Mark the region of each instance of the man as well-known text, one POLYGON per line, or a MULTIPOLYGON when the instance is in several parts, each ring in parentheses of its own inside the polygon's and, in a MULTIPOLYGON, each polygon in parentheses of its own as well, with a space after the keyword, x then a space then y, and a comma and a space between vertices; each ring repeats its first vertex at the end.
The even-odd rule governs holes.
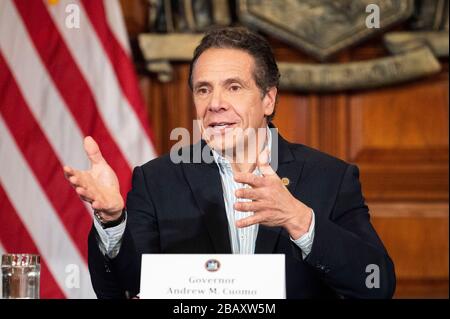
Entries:
MULTIPOLYGON (((195 51, 191 65, 190 84, 203 139, 198 145, 205 151, 200 162, 190 161, 179 163, 173 160, 173 154, 160 157, 134 169, 132 188, 128 195, 125 209, 115 174, 103 158, 95 141, 89 137, 85 139, 85 150, 92 164, 91 170, 79 171, 68 167, 64 168, 66 176, 82 199, 90 203, 95 211, 94 225, 89 237, 89 267, 94 288, 99 298, 123 298, 139 294, 140 258, 142 253, 281 253, 286 255, 286 298, 391 298, 395 288, 394 266, 383 245, 370 223, 368 210, 361 192, 357 167, 302 145, 289 143, 276 133, 271 122, 275 110, 279 72, 269 44, 260 36, 242 28, 222 28, 208 32, 195 51), (366 285, 368 265, 377 265, 379 270, 379 288, 366 285), (264 131, 253 139, 248 132, 264 131)), ((180 151, 194 151, 196 145, 180 151)))

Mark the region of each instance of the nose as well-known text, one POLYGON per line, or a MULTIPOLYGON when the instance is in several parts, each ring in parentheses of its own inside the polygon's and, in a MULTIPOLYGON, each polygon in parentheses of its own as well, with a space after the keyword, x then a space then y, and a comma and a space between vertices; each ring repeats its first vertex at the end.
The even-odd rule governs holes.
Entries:
POLYGON ((228 109, 228 105, 224 99, 220 90, 214 90, 208 105, 208 110, 212 112, 219 112, 224 111, 228 109))

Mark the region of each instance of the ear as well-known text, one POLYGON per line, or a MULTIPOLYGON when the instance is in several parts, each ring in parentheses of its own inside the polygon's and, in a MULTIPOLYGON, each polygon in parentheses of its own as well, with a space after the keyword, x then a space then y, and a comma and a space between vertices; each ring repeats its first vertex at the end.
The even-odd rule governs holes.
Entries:
POLYGON ((263 98, 263 104, 264 114, 267 116, 271 115, 274 111, 277 94, 277 88, 275 87, 271 87, 266 93, 264 97, 263 98))

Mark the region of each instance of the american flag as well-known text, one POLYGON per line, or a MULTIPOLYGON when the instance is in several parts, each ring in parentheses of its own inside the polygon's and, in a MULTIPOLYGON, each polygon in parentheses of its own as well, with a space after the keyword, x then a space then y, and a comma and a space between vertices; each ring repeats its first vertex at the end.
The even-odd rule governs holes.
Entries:
POLYGON ((41 255, 41 298, 95 298, 87 266, 87 236, 92 224, 92 209, 81 201, 64 177, 62 166, 67 165, 80 169, 89 169, 89 164, 83 149, 83 136, 91 135, 99 144, 105 158, 118 176, 123 197, 129 189, 132 168, 155 157, 148 120, 134 70, 120 6, 118 0, 0 0, 0 253, 35 253, 41 255))

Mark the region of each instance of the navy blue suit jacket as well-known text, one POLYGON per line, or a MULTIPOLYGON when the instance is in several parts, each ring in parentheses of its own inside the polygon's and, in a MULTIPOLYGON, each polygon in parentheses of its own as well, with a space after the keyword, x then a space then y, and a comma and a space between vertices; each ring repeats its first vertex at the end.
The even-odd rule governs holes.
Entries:
MULTIPOLYGON (((279 160, 277 174, 290 180, 289 191, 299 200, 313 209, 315 213, 315 239, 310 253, 304 261, 300 249, 291 240, 286 230, 280 227, 268 227, 260 225, 256 243, 255 253, 281 253, 286 255, 286 298, 391 298, 395 289, 395 276, 393 263, 370 222, 369 211, 362 194, 357 167, 303 145, 289 143, 279 135, 278 142, 279 160), (371 264, 378 265, 380 272, 380 288, 370 288, 366 287, 366 267, 371 264)), ((96 230, 94 226, 89 236, 89 268, 94 289, 99 298, 124 298, 139 293, 140 269, 140 258, 142 253, 231 253, 231 248, 220 176, 216 163, 186 163, 174 164, 166 154, 134 169, 131 190, 128 195, 126 203, 128 219, 119 254, 113 260, 103 256, 98 247, 96 230)), ((202 140, 201 147, 207 147, 202 140)))

